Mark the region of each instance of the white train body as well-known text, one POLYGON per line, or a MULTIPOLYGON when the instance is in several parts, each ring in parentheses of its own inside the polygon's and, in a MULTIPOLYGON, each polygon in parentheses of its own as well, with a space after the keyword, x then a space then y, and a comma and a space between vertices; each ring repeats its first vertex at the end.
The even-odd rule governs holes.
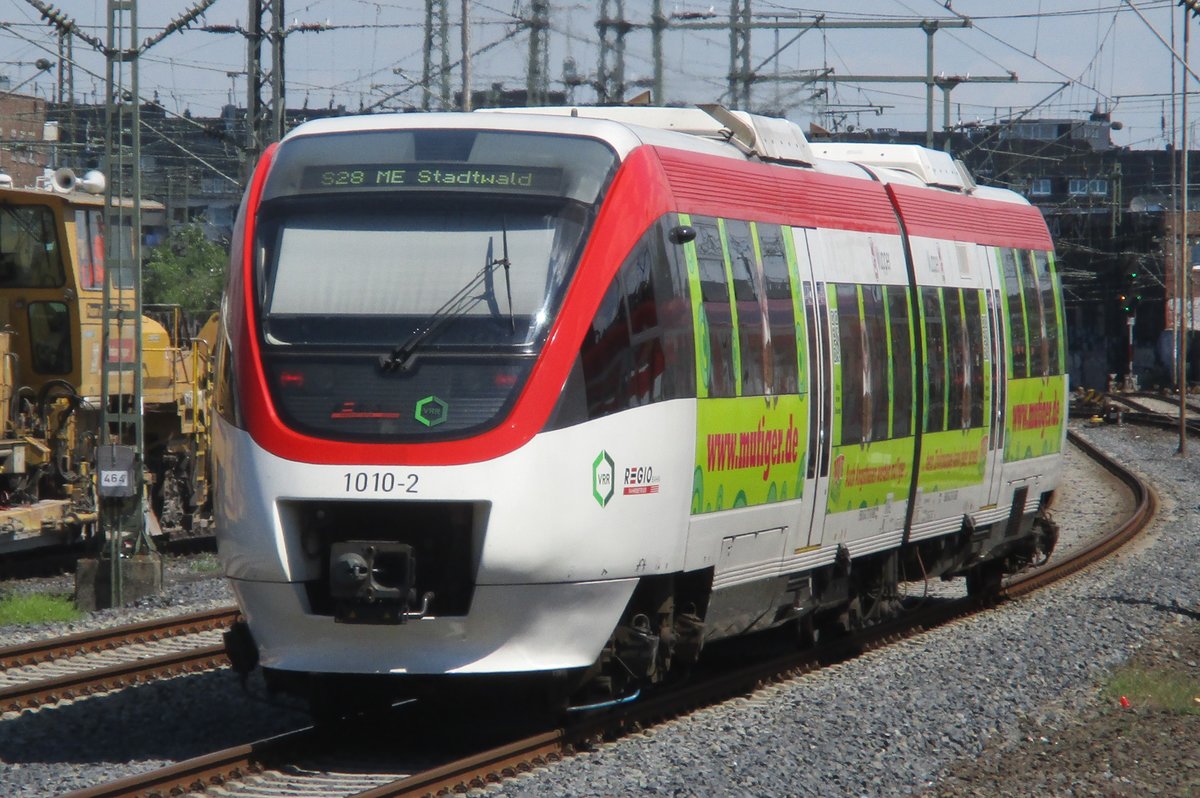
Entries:
POLYGON ((704 642, 786 623, 851 626, 893 613, 898 581, 966 573, 980 589, 1049 552, 1055 539, 1045 511, 1060 476, 1066 407, 1063 308, 1048 235, 1037 211, 1009 192, 977 187, 943 154, 910 147, 810 146, 791 124, 742 114, 664 109, 538 109, 537 113, 428 114, 324 120, 299 127, 263 158, 239 217, 218 362, 218 418, 214 439, 218 544, 261 665, 280 680, 325 675, 569 674, 581 695, 617 697, 694 659, 704 642), (396 230, 380 208, 420 218, 430 231, 396 230), (456 306, 448 299, 460 283, 442 271, 474 279, 456 306))

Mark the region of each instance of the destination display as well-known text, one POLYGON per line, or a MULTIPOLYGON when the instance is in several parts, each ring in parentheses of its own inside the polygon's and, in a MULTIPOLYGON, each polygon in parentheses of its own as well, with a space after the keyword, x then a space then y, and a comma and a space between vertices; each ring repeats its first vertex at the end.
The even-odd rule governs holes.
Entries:
POLYGON ((353 164, 333 166, 308 166, 302 173, 301 190, 462 189, 484 190, 493 189, 504 191, 558 194, 561 190, 563 170, 559 168, 481 164, 422 162, 418 163, 399 163, 353 164))

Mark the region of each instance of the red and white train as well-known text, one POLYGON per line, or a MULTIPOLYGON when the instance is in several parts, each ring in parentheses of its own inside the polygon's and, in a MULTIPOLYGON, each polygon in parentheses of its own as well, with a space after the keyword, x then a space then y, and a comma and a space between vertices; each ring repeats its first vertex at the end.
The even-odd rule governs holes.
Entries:
POLYGON ((219 551, 247 622, 229 640, 239 666, 263 665, 273 687, 323 697, 341 685, 369 684, 390 694, 426 677, 554 676, 575 705, 622 699, 692 663, 706 642, 790 623, 806 634, 867 624, 896 612, 902 581, 965 575, 974 591, 1049 555, 1057 535, 1047 512, 1061 474, 1067 400, 1064 314, 1050 237, 1040 213, 1015 193, 979 186, 946 154, 913 146, 810 144, 793 123, 708 106, 704 109, 588 108, 339 118, 301 125, 262 156, 238 217, 217 362, 216 509, 219 551))

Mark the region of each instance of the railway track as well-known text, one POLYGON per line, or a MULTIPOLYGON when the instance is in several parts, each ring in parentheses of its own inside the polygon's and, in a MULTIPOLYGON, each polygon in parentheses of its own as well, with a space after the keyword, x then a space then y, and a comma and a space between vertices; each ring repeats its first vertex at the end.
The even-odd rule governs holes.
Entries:
MULTIPOLYGON (((1108 402, 1121 406, 1121 420, 1131 423, 1138 423, 1165 428, 1177 429, 1179 424, 1178 402, 1149 394, 1113 394, 1106 397, 1108 402), (1170 407, 1170 412, 1159 408, 1170 407)), ((1200 418, 1188 416, 1185 420, 1185 424, 1191 434, 1200 434, 1200 418)), ((1200 415, 1200 406, 1185 401, 1185 408, 1190 413, 1200 415)))
MULTIPOLYGON (((51 576, 63 573, 74 573, 78 559, 95 556, 95 545, 90 542, 67 543, 13 552, 0 551, 0 579, 25 578, 32 576, 51 576)), ((209 526, 207 533, 168 536, 156 541, 157 549, 164 554, 180 556, 216 552, 215 538, 209 526)))
MULTIPOLYGON (((971 615, 988 605, 1031 592, 1103 559, 1137 535, 1152 518, 1157 504, 1153 490, 1072 432, 1071 441, 1129 486, 1136 507, 1124 523, 1092 544, 1075 551, 1069 558, 1008 579, 997 597, 951 599, 935 602, 905 617, 811 649, 774 656, 749 665, 730 668, 687 685, 658 693, 600 715, 578 717, 560 728, 519 735, 466 756, 442 755, 442 761, 429 761, 428 753, 404 763, 393 754, 368 765, 331 758, 330 750, 350 732, 311 728, 201 757, 146 774, 72 793, 67 798, 118 798, 208 794, 216 787, 222 795, 311 794, 381 798, 448 794, 488 785, 590 748, 599 743, 802 674, 971 615)), ((419 719, 399 715, 384 722, 390 736, 403 727, 426 728, 419 719)), ((398 712, 421 712, 417 707, 401 707, 398 712)), ((405 745, 393 744, 389 751, 405 750, 405 745)))
POLYGON ((236 608, 229 607, 210 611, 88 632, 0 649, 0 713, 36 708, 156 679, 227 666, 221 634, 237 616, 236 608))

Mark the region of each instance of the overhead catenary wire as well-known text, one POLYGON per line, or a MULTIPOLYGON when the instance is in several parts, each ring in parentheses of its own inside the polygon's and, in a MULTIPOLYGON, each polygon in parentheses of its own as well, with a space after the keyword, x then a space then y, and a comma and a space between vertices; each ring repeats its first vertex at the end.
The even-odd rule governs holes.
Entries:
MULTIPOLYGON (((288 6, 291 13, 312 14, 321 19, 334 12, 323 28, 338 36, 338 52, 363 52, 362 64, 352 58, 336 58, 337 70, 332 72, 317 54, 325 49, 312 49, 313 56, 288 72, 287 86, 299 96, 315 96, 318 104, 324 106, 323 91, 350 107, 357 96, 360 111, 409 105, 403 92, 424 91, 410 79, 382 79, 389 70, 398 69, 415 77, 413 56, 420 48, 406 49, 406 31, 418 30, 422 24, 411 15, 424 5, 421 0, 381 2, 365 0, 343 3, 316 0, 288 6), (369 55, 377 47, 376 58, 369 55)), ((1018 13, 1001 6, 970 17, 978 34, 949 31, 951 41, 982 59, 1003 67, 1009 56, 999 55, 989 41, 1002 42, 1006 50, 1036 59, 1031 63, 1062 77, 1068 72, 1042 47, 1029 52, 1034 23, 1039 24, 1038 39, 1051 35, 1050 22, 1095 19, 1101 23, 1118 11, 1124 16, 1131 11, 1125 2, 1089 2, 1090 7, 1062 8, 1065 4, 1041 4, 1040 10, 1018 13), (1031 35, 1023 42, 1002 30, 999 24, 1027 20, 1031 35)), ((171 76, 159 86, 167 108, 177 114, 186 110, 210 117, 227 101, 229 79, 223 87, 204 88, 226 74, 244 69, 244 65, 213 53, 209 44, 192 45, 207 38, 190 33, 183 39, 197 57, 179 53, 178 44, 170 54, 147 54, 144 63, 170 71, 171 76), (206 75, 193 86, 179 76, 199 70, 206 75)), ((706 32, 673 30, 666 37, 679 39, 679 48, 668 47, 668 96, 677 104, 709 99, 727 89, 725 45, 706 32)), ((855 8, 832 8, 832 3, 814 3, 798 6, 783 1, 753 0, 757 15, 823 13, 828 19, 846 21, 911 19, 911 10, 922 10, 918 0, 855 8)), ((1105 69, 1070 77, 1079 83, 1043 109, 1087 112, 1098 100, 1103 105, 1116 104, 1111 84, 1119 74, 1110 64, 1118 55, 1110 45, 1099 55, 1105 69)), ((552 0, 551 44, 558 55, 566 42, 576 48, 577 63, 588 63, 578 46, 595 47, 591 13, 575 14, 576 8, 594 12, 595 5, 575 3, 570 8, 578 24, 568 21, 564 1, 552 0)), ((518 5, 494 1, 471 4, 476 11, 472 27, 501 26, 507 32, 518 30, 509 40, 521 38, 521 11, 518 5)), ((495 81, 522 80, 522 65, 509 47, 492 51, 475 65, 475 73, 495 81)), ((642 83, 652 64, 648 36, 630 35, 626 58, 632 66, 629 83, 642 83)), ((915 93, 881 93, 876 86, 852 96, 902 99, 886 110, 889 117, 903 119, 921 100, 915 93)), ((956 107, 973 110, 971 118, 985 117, 1002 102, 972 102, 980 93, 964 92, 961 101, 955 93, 956 107)), ((793 90, 782 93, 783 105, 779 110, 789 113, 808 99, 808 94, 793 90)), ((945 0, 935 0, 928 16, 964 13, 957 2, 947 11, 945 0)), ((667 10, 705 11, 711 3, 669 2, 667 10)), ((1146 10, 1171 8, 1171 0, 1139 0, 1138 5, 1146 10)), ((21 19, 12 23, 21 33, 38 27, 35 23, 21 19)), ((327 48, 323 38, 320 43, 306 41, 298 55, 312 48, 327 48)), ((814 48, 802 42, 792 46, 798 57, 814 48)), ((85 32, 94 33, 99 26, 78 23, 85 32)), ((840 50, 849 53, 842 38, 834 36, 840 50)), ((727 9, 719 8, 712 16, 719 21, 727 9)), ((756 61, 770 51, 755 48, 756 61)), ((218 3, 210 13, 226 13, 218 3)), ((0 36, 12 36, 14 31, 2 29, 0 36)), ((998 97, 1011 89, 990 92, 998 97)), ((643 15, 645 6, 639 4, 638 13, 643 15)), ((9 0, 18 8, 25 3, 9 0)), ((1020 107, 1028 101, 1009 103, 1020 107)), ((1126 49, 1119 53, 1127 61, 1126 49)))

